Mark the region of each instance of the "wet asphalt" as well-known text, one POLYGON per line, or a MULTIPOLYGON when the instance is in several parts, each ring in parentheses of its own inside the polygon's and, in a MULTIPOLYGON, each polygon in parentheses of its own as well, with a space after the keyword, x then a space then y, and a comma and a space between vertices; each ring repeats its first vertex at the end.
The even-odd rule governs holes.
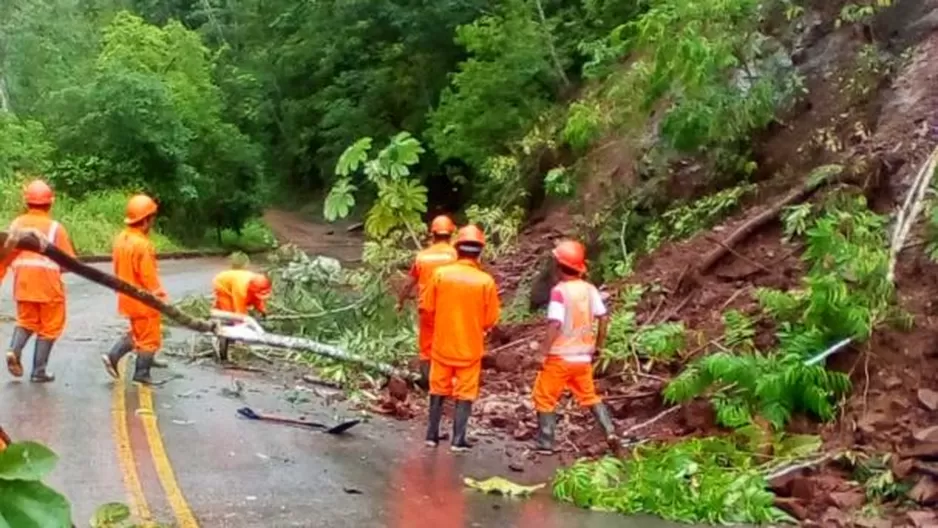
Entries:
MULTIPOLYGON (((37 385, 12 379, 4 368, 0 375, 0 424, 16 439, 43 441, 59 454, 60 462, 48 481, 72 501, 75 525, 85 527, 97 505, 113 501, 143 506, 154 520, 182 527, 412 527, 653 528, 677 525, 650 518, 631 518, 580 510, 553 501, 547 488, 524 500, 487 496, 465 488, 463 478, 505 477, 522 484, 546 482, 553 471, 547 464, 527 464, 523 473, 508 470, 505 446, 486 443, 467 455, 454 455, 444 448, 432 450, 421 445, 421 422, 404 423, 374 417, 340 436, 275 424, 245 420, 236 415, 239 407, 330 423, 360 416, 328 402, 311 390, 255 373, 224 371, 211 364, 191 365, 169 356, 170 369, 154 371, 156 375, 177 377, 151 391, 155 420, 147 420, 149 396, 131 383, 114 384, 98 360, 125 326, 117 315, 115 294, 69 274, 68 327, 54 350, 50 367, 58 379, 53 384, 37 385), (239 383, 242 389, 240 398, 230 393, 239 383)), ((161 262, 162 278, 171 298, 209 292, 212 275, 226 266, 223 260, 161 262)), ((9 279, 0 290, 1 339, 9 340, 14 310, 9 279)), ((185 347, 195 334, 173 328, 167 348, 185 347)), ((23 354, 28 376, 32 358, 32 341, 23 354)))

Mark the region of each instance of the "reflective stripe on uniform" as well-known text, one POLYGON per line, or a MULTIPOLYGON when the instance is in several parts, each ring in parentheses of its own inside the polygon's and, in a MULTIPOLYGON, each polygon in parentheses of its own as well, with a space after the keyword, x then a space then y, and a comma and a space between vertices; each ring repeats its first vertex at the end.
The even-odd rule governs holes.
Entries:
MULTIPOLYGON (((11 263, 11 269, 28 268, 41 268, 56 271, 61 271, 60 266, 47 257, 41 255, 31 256, 25 256, 22 254, 11 263)), ((48 240, 54 245, 56 238, 59 226, 59 222, 53 221, 50 226, 47 235, 48 240)), ((12 228, 16 228, 18 222, 14 221, 12 228)))
POLYGON ((558 356, 571 363, 582 363, 591 362, 595 345, 593 327, 593 315, 590 300, 590 291, 588 285, 580 281, 575 282, 565 282, 558 285, 562 292, 565 311, 565 317, 561 329, 561 334, 548 353, 551 355, 558 356))

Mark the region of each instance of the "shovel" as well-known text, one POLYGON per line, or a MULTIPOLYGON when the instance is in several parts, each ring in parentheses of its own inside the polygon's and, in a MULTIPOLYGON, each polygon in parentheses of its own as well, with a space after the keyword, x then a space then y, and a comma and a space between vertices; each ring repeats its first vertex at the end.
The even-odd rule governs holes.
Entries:
POLYGON ((346 421, 334 426, 329 427, 324 424, 293 419, 271 415, 259 414, 247 406, 237 410, 238 414, 247 419, 268 421, 276 423, 301 426, 324 430, 325 433, 334 435, 341 434, 362 422, 358 419, 346 421))

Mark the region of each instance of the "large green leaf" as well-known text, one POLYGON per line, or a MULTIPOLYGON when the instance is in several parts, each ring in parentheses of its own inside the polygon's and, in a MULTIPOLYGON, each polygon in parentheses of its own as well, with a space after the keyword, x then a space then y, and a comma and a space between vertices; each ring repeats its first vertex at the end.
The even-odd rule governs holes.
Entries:
POLYGON ((11 480, 38 481, 53 469, 57 461, 57 457, 54 452, 42 445, 34 442, 20 442, 12 444, 0 453, 0 480, 11 480))
POLYGON ((347 217, 355 203, 355 199, 353 194, 358 188, 345 178, 339 180, 334 184, 326 198, 324 204, 323 214, 326 220, 331 222, 337 219, 347 217))
POLYGON ((368 152, 371 148, 372 144, 372 138, 368 137, 362 137, 343 152, 338 161, 335 170, 336 174, 340 176, 347 176, 358 169, 358 167, 366 161, 368 152))
POLYGON ((0 480, 0 528, 68 528, 72 525, 71 514, 71 505, 65 497, 40 482, 32 481, 16 481, 0 480))

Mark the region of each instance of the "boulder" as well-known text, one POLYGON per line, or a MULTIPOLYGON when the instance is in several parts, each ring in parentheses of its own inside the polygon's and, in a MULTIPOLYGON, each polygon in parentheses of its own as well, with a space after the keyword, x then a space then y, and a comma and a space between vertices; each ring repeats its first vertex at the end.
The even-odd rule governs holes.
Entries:
POLYGON ((931 411, 935 411, 938 410, 938 392, 926 388, 918 390, 917 394, 919 402, 927 409, 931 411))
POLYGON ((938 504, 938 480, 930 476, 924 476, 918 480, 916 484, 908 493, 909 497, 922 505, 933 505, 938 504))

